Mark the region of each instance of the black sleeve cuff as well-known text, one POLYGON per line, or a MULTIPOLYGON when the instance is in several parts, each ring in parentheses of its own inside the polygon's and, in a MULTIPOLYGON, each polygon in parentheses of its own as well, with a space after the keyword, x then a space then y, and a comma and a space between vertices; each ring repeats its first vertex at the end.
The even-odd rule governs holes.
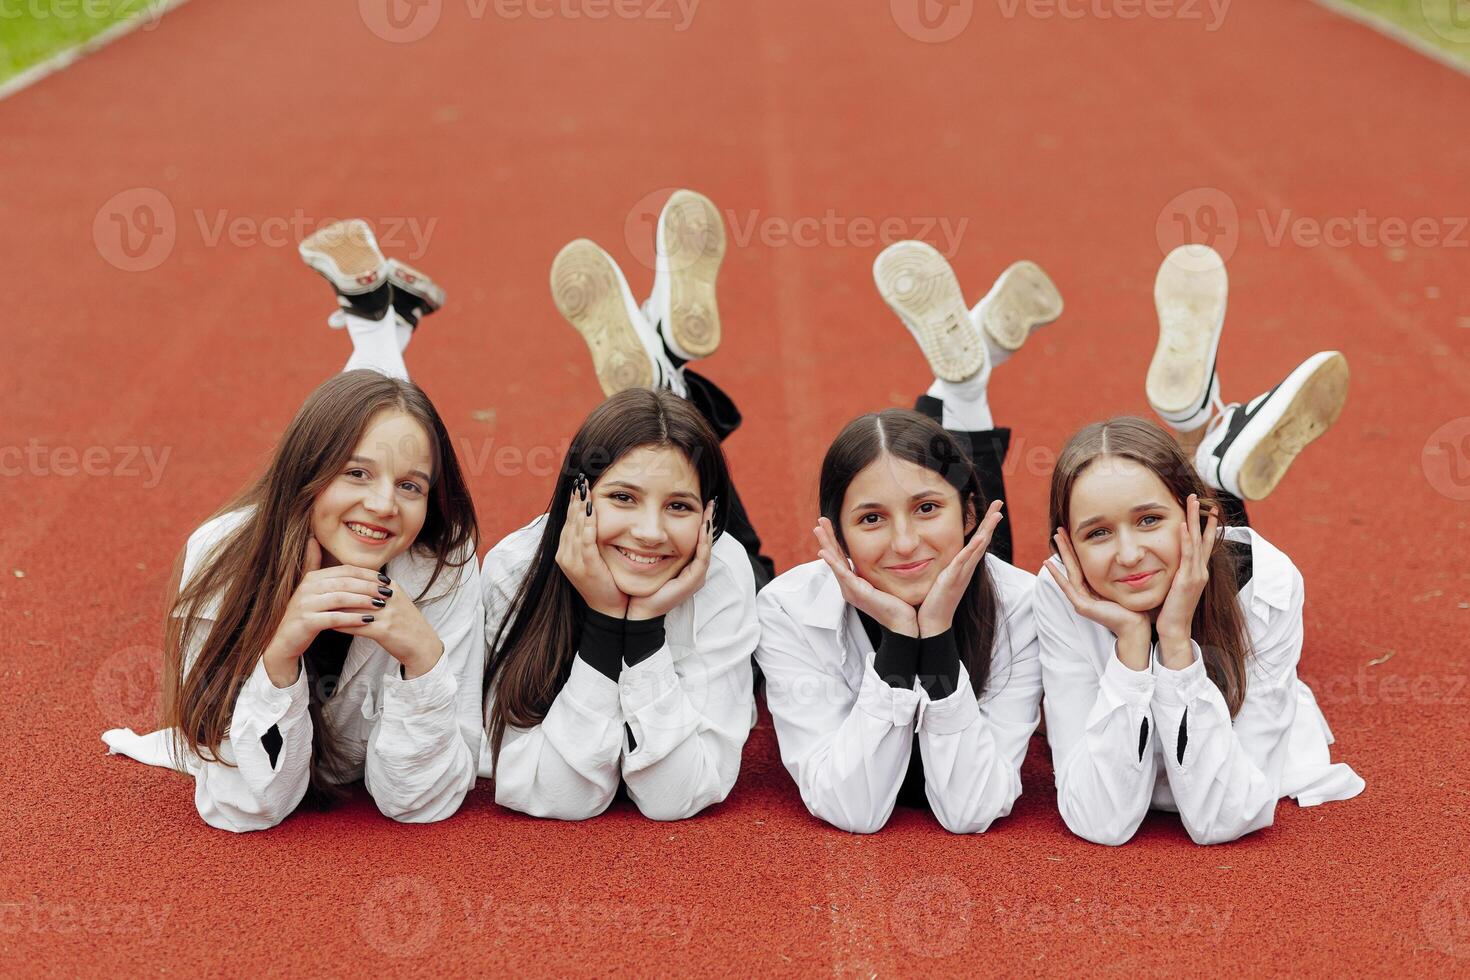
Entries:
POLYGON ((623 620, 624 637, 623 660, 626 665, 634 666, 646 660, 665 645, 665 617, 660 616, 649 620, 623 620))
POLYGON ((875 652, 874 669, 880 678, 891 687, 902 690, 912 689, 916 676, 921 645, 919 639, 891 632, 886 628, 881 628, 881 640, 875 652))
POLYGON ((621 671, 623 656, 623 620, 604 615, 588 608, 584 616, 580 641, 579 654, 586 663, 616 683, 621 671))
POLYGON ((941 634, 921 639, 918 677, 931 700, 941 700, 958 690, 961 662, 953 628, 941 634))

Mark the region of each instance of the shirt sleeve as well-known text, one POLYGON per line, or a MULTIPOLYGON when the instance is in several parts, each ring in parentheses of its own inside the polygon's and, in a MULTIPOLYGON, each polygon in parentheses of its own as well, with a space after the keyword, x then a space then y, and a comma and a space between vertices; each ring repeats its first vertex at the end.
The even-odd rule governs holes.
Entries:
POLYGON ((259 660, 240 691, 231 718, 229 733, 220 745, 220 761, 207 762, 195 756, 189 763, 195 778, 195 804, 200 815, 210 826, 234 832, 270 829, 292 814, 304 797, 310 782, 313 732, 305 669, 300 669, 296 681, 288 688, 277 688, 267 674, 263 662, 259 660), (261 739, 274 729, 280 737, 279 749, 273 757, 261 739))
MULTIPOLYGON (((1032 594, 1028 588, 1023 601, 1017 603, 997 632, 994 642, 1006 655, 991 657, 992 670, 981 702, 975 698, 967 669, 961 661, 956 689, 936 701, 925 698, 919 709, 918 742, 924 768, 926 796, 939 823, 953 833, 983 833, 995 820, 1008 815, 1022 788, 1020 772, 1030 739, 1040 721, 1042 680, 1032 594)), ((925 659, 935 666, 952 662, 949 656, 929 657, 929 644, 954 646, 953 631, 925 641, 925 659)))
POLYGON ((756 598, 761 634, 756 658, 766 679, 766 695, 784 764, 798 786, 803 801, 813 815, 841 829, 856 833, 872 833, 882 828, 891 815, 910 761, 919 696, 913 688, 897 689, 884 682, 869 663, 865 668, 860 687, 854 696, 835 660, 826 664, 768 587, 756 598))
POLYGON ((1114 642, 1100 674, 1079 619, 1049 571, 1043 569, 1035 585, 1035 609, 1047 733, 1051 750, 1060 811, 1070 831, 1094 843, 1120 845, 1132 838, 1148 811, 1157 775, 1156 753, 1152 749, 1152 709, 1155 681, 1152 671, 1134 671, 1119 660, 1114 642))
MULTIPOLYGON (((570 820, 586 819, 601 813, 611 804, 619 783, 624 720, 619 699, 619 683, 606 677, 579 655, 574 657, 570 674, 540 724, 526 730, 506 726, 498 758, 486 759, 498 804, 534 816, 570 820)), ((506 616, 526 564, 510 560, 501 544, 486 556, 482 576, 485 605, 485 635, 493 640, 506 616)))
POLYGON ((455 813, 476 779, 481 738, 481 682, 484 664, 484 614, 478 562, 472 557, 459 569, 453 590, 426 603, 420 611, 445 648, 438 662, 427 672, 411 680, 404 679, 395 659, 382 680, 378 713, 369 734, 364 767, 364 783, 383 814, 401 822, 420 823, 439 821, 455 813))
POLYGON ((1188 667, 1178 671, 1155 665, 1158 682, 1154 697, 1154 714, 1163 744, 1167 778, 1184 826, 1197 844, 1225 843, 1270 825, 1281 793, 1281 779, 1289 748, 1289 737, 1297 708, 1296 669, 1302 649, 1304 588, 1300 573, 1292 566, 1291 600, 1287 610, 1274 610, 1250 657, 1245 701, 1233 721, 1223 696, 1206 674, 1199 646, 1191 640, 1195 659, 1188 667))
POLYGON ((710 564, 705 585, 692 597, 694 649, 676 659, 666 641, 634 664, 632 640, 618 685, 619 701, 630 739, 621 765, 629 796, 644 815, 657 820, 681 820, 725 799, 736 781, 753 710, 753 656, 759 635, 753 573, 742 552, 735 568, 717 553, 710 564))

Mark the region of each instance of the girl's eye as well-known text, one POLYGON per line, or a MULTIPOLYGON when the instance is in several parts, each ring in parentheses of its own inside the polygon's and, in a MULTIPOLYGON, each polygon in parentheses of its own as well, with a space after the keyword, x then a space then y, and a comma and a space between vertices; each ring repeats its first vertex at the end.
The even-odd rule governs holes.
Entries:
POLYGON ((1161 519, 1155 515, 1146 515, 1139 522, 1141 526, 1148 527, 1160 522, 1161 519))
POLYGON ((610 498, 619 502, 625 503, 629 503, 633 502, 633 497, 625 492, 618 491, 610 494, 610 498))
POLYGON ((358 468, 353 468, 346 471, 346 475, 359 479, 366 478, 368 474, 365 470, 358 468))
POLYGON ((872 525, 878 523, 881 519, 880 515, 873 513, 867 513, 858 518, 859 525, 872 525))
POLYGON ((412 493, 421 493, 422 491, 418 484, 409 481, 405 481, 398 486, 412 493))
POLYGON ((692 508, 686 503, 682 501, 675 501, 670 506, 675 509, 683 511, 692 511, 692 508))
POLYGON ((1105 528, 1097 528, 1087 534, 1085 540, 1091 540, 1099 536, 1099 535, 1107 533, 1105 528))
POLYGON ((917 511, 922 514, 928 514, 932 513, 938 509, 938 503, 931 501, 927 501, 920 504, 917 511))

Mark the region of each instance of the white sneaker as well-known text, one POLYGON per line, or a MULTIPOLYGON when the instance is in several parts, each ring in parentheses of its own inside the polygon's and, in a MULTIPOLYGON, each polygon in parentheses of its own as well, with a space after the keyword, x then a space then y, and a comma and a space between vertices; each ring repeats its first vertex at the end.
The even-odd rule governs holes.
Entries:
POLYGON ((721 324, 716 298, 716 279, 726 251, 726 240, 722 218, 709 198, 690 190, 677 190, 661 210, 656 233, 656 265, 653 292, 643 307, 663 342, 672 353, 686 361, 708 357, 716 351, 721 339, 721 324))
POLYGON ((1054 283, 1038 265, 1029 261, 1019 261, 1007 268, 995 282, 989 292, 970 311, 971 319, 982 335, 992 367, 1000 365, 1023 345, 1032 332, 1057 320, 1063 312, 1063 301, 1054 283))
POLYGON ((918 241, 901 241, 888 246, 874 259, 873 276, 879 292, 916 339, 936 378, 950 382, 960 382, 988 373, 989 364, 983 339, 964 302, 960 286, 947 260, 929 244, 918 241))
POLYGON ((370 319, 380 319, 392 299, 388 279, 388 265, 367 222, 360 219, 350 219, 323 227, 299 243, 298 252, 305 263, 328 280, 336 293, 342 309, 370 319))
POLYGON ((1146 394, 1155 412, 1175 431, 1187 432, 1196 430, 1210 420, 1212 400, 1217 397, 1216 358, 1227 305, 1228 279, 1222 258, 1205 245, 1184 245, 1168 254, 1157 273, 1154 293, 1159 322, 1159 339, 1146 379, 1146 394))
POLYGON ((1346 360, 1340 352, 1326 350, 1307 359, 1276 387, 1246 404, 1229 404, 1214 420, 1195 454, 1195 468, 1208 485, 1247 500, 1262 500, 1272 492, 1302 449, 1330 428, 1343 411, 1350 376, 1346 360))
POLYGON ((659 339, 638 308, 623 273, 609 254, 588 239, 578 239, 565 246, 554 260, 550 279, 553 298, 558 310, 581 335, 588 346, 601 387, 607 397, 633 387, 669 387, 682 396, 688 396, 683 379, 660 349, 659 339))

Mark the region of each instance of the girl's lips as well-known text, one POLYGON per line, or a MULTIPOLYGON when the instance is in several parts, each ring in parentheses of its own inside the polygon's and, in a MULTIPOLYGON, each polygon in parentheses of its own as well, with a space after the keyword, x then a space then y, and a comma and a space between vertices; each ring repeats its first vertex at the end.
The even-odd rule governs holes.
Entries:
POLYGON ((632 569, 642 572, 647 572, 660 569, 673 556, 661 554, 656 562, 640 562, 631 557, 626 550, 614 544, 611 549, 617 553, 623 564, 632 569))
POLYGON ((386 546, 395 536, 385 528, 363 522, 353 521, 351 522, 344 522, 344 526, 355 541, 364 546, 371 547, 386 546), (387 537, 375 538, 364 536, 352 528, 351 524, 355 524, 385 533, 387 537))
POLYGON ((887 566, 886 570, 897 575, 904 576, 913 575, 924 571, 932 563, 933 559, 927 559, 920 561, 901 565, 887 566))
POLYGON ((1117 580, 1122 584, 1132 587, 1137 587, 1148 583, 1157 574, 1157 570, 1128 578, 1117 580))

